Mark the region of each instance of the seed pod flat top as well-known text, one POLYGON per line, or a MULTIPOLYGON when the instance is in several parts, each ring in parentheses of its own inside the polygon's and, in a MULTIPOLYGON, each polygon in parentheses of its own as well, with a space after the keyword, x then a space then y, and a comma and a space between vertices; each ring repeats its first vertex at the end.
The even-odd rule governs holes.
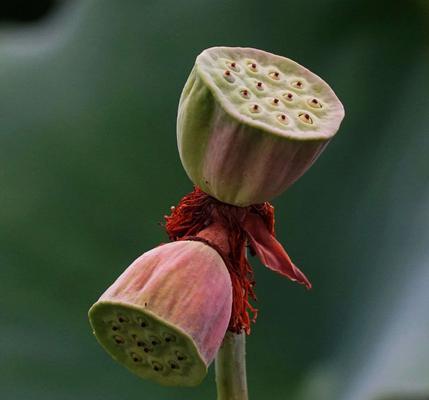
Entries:
POLYGON ((329 139, 336 133, 344 116, 344 109, 341 103, 329 85, 318 76, 299 64, 287 58, 275 55, 264 51, 251 48, 214 47, 203 51, 196 59, 196 68, 226 112, 245 123, 268 131, 278 135, 300 140, 323 139, 329 139))
POLYGON ((215 47, 203 51, 197 58, 193 69, 183 89, 179 104, 177 124, 178 149, 183 166, 191 180, 205 192, 223 202, 238 206, 246 206, 268 201, 282 193, 300 177, 315 161, 339 128, 344 115, 343 106, 331 88, 318 76, 292 60, 263 51, 250 48, 215 47))

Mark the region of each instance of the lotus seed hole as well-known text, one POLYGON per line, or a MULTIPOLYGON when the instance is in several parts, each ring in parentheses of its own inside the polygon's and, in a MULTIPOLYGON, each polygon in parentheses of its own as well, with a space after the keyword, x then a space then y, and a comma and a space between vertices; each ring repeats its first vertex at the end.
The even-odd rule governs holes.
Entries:
POLYGON ((155 361, 152 361, 152 367, 154 371, 158 372, 163 370, 163 368, 162 364, 159 363, 155 361))
POLYGON ((249 69, 254 72, 258 71, 257 70, 257 66, 256 63, 252 63, 252 62, 248 64, 249 69))
POLYGON ((315 98, 311 99, 310 99, 306 102, 311 106, 309 107, 316 108, 322 108, 322 104, 315 98))
POLYGON ((176 351, 176 354, 175 352, 177 359, 177 360, 182 361, 186 360, 187 357, 182 353, 178 351, 176 351))
POLYGON ((299 113, 298 118, 305 123, 309 124, 313 124, 313 121, 309 114, 305 113, 299 113))
POLYGON ((165 342, 169 343, 173 342, 177 341, 176 340, 175 336, 167 333, 167 334, 164 335, 164 338, 165 342))
POLYGON ((227 81, 231 83, 234 82, 235 79, 234 78, 229 70, 225 70, 223 76, 224 74, 224 77, 227 81))
POLYGON ((283 98, 284 96, 285 100, 289 101, 289 102, 293 100, 293 94, 289 92, 288 92, 284 94, 283 93, 283 98))
POLYGON ((144 347, 143 351, 146 353, 152 352, 153 350, 152 349, 148 347, 144 347))
POLYGON ((137 341, 137 346, 139 347, 143 347, 147 345, 142 341, 137 341))
POLYGON ((137 363, 142 361, 142 358, 137 354, 133 352, 133 353, 130 354, 133 361, 137 363))
POLYGON ((261 82, 257 82, 256 85, 257 89, 259 90, 263 90, 263 83, 261 82))
POLYGON ((123 344, 125 343, 125 339, 121 336, 117 335, 116 334, 113 338, 117 344, 123 344))
POLYGON ((279 114, 277 117, 277 118, 281 123, 286 124, 288 123, 288 119, 286 115, 284 114, 279 114))
POLYGON ((271 72, 269 74, 270 78, 271 78, 275 80, 279 80, 280 78, 280 73, 276 71, 271 72))
POLYGON ((249 99, 250 97, 249 91, 246 89, 244 89, 240 91, 241 96, 246 99, 249 99))
POLYGON ((112 331, 118 331, 120 329, 119 326, 115 325, 112 326, 112 331))
POLYGON ((150 339, 152 345, 155 346, 160 344, 161 342, 157 337, 153 336, 151 336, 150 339))
POLYGON ((140 318, 139 317, 138 322, 140 326, 140 327, 144 328, 148 326, 147 322, 144 319, 140 318))
POLYGON ((239 66, 235 63, 237 62, 228 62, 227 65, 229 68, 236 72, 239 72, 240 70, 239 66))
POLYGON ((129 322, 129 319, 123 315, 118 315, 118 319, 117 317, 119 323, 125 323, 129 322))
POLYGON ((253 113, 259 113, 261 111, 259 106, 258 104, 254 104, 250 106, 250 111, 253 113))
POLYGON ((272 99, 272 104, 276 106, 279 104, 279 99, 275 98, 272 99))
POLYGON ((168 362, 171 369, 180 369, 179 365, 174 361, 170 361, 168 362))
POLYGON ((303 88, 303 82, 299 80, 295 80, 297 81, 293 81, 291 84, 292 86, 296 88, 301 89, 303 88))

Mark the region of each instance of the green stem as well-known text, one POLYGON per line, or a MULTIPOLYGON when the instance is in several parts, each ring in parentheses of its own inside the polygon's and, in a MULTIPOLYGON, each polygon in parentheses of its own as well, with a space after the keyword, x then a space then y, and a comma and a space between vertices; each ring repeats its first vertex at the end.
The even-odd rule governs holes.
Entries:
POLYGON ((248 400, 245 354, 245 333, 236 334, 231 332, 227 332, 216 357, 215 365, 216 373, 216 382, 218 395, 217 400, 248 400))

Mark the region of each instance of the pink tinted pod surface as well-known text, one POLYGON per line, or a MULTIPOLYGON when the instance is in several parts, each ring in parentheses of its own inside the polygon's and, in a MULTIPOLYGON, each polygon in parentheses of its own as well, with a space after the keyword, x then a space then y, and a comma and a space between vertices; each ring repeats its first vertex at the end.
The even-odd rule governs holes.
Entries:
POLYGON ((164 385, 192 386, 201 382, 222 341, 230 320, 232 301, 232 288, 228 271, 221 257, 215 250, 203 243, 194 241, 179 241, 160 246, 143 254, 112 284, 89 311, 90 321, 98 341, 113 358, 141 377, 152 379, 164 385))

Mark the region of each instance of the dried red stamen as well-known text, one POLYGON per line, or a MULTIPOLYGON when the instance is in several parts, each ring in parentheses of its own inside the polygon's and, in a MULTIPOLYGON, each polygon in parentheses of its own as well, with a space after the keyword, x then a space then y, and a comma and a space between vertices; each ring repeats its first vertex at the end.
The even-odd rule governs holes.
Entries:
POLYGON ((252 268, 246 257, 246 247, 250 241, 250 253, 258 256, 265 265, 285 276, 311 287, 305 276, 293 264, 280 244, 274 237, 274 208, 267 202, 246 207, 237 207, 220 202, 196 187, 194 191, 184 196, 169 216, 165 216, 165 228, 171 240, 196 240, 203 241, 217 250, 224 260, 230 274, 233 290, 233 299, 231 319, 228 329, 233 332, 240 333, 243 329, 248 335, 250 331, 250 323, 256 321, 257 311, 249 302, 249 298, 256 300, 256 296, 254 291, 255 283, 252 268))

